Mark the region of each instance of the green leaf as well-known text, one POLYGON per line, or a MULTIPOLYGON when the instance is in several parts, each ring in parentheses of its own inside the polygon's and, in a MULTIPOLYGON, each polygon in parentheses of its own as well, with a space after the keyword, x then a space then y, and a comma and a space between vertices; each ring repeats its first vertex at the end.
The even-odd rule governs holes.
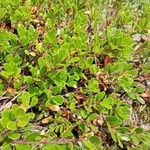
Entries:
POLYGON ((8 143, 4 143, 1 147, 2 150, 12 150, 11 145, 8 143))
POLYGON ((33 80, 34 79, 30 76, 23 76, 23 78, 24 82, 28 84, 32 84, 33 80))
POLYGON ((94 65, 91 65, 90 69, 90 73, 93 74, 94 74, 98 73, 100 69, 99 68, 96 64, 92 64, 94 65))
POLYGON ((118 139, 118 144, 122 149, 123 147, 123 145, 120 139, 118 139))
POLYGON ((45 66, 43 66, 40 70, 40 75, 41 77, 45 75, 47 71, 47 67, 45 66))
POLYGON ((54 58, 55 66, 62 62, 63 61, 69 56, 69 54, 68 50, 64 49, 60 49, 62 50, 59 50, 57 54, 56 54, 54 58))
POLYGON ((68 62, 69 64, 72 63, 78 62, 80 59, 79 57, 73 57, 69 59, 68 62))
POLYGON ((25 115, 20 116, 16 119, 18 120, 17 123, 18 128, 19 127, 23 127, 27 125, 29 121, 29 117, 26 113, 25 115))
POLYGON ((52 98, 52 102, 57 105, 62 105, 64 101, 64 97, 60 95, 56 95, 58 96, 55 96, 52 98))
POLYGON ((52 28, 50 32, 47 32, 46 39, 47 37, 48 41, 53 42, 55 40, 56 34, 56 29, 54 28, 52 28))
POLYGON ((31 150, 31 146, 26 144, 25 145, 23 144, 15 144, 15 146, 16 150, 31 150))
POLYGON ((96 146, 92 143, 89 141, 83 141, 84 145, 91 150, 97 149, 96 148, 96 146))
POLYGON ((25 114, 24 110, 21 108, 19 108, 15 111, 15 115, 16 117, 21 116, 25 114))
POLYGON ((136 128, 135 131, 138 133, 143 133, 144 129, 139 127, 140 128, 136 128))
POLYGON ((34 97, 31 99, 30 106, 31 107, 35 106, 38 102, 38 98, 34 97))
POLYGON ((15 140, 19 139, 21 134, 16 132, 9 132, 8 135, 9 138, 13 140, 15 140))
POLYGON ((110 134, 111 134, 112 139, 116 142, 117 142, 117 139, 114 129, 112 129, 111 125, 107 122, 106 121, 108 129, 110 134))
POLYGON ((19 24, 17 30, 18 33, 20 37, 24 37, 25 34, 26 36, 26 32, 27 32, 25 28, 22 24, 19 24))
POLYGON ((105 96, 106 95, 104 91, 102 92, 98 92, 95 97, 97 101, 98 100, 102 100, 105 96))
POLYGON ((102 143, 102 139, 100 137, 96 136, 91 136, 89 139, 91 143, 93 143, 101 145, 102 143))
POLYGON ((67 129, 66 130, 62 132, 61 137, 64 138, 69 138, 73 137, 72 129, 72 125, 71 127, 67 127, 67 129))
POLYGON ((94 113, 90 115, 87 119, 87 121, 92 121, 97 118, 98 114, 94 113))
POLYGON ((36 132, 31 132, 33 133, 29 133, 29 134, 25 136, 25 139, 29 141, 36 141, 37 137, 41 135, 40 134, 36 132))
POLYGON ((52 93, 56 94, 61 93, 62 89, 62 87, 56 86, 54 87, 53 87, 51 91, 52 91, 52 93))
POLYGON ((105 98, 101 103, 101 107, 102 106, 108 109, 112 109, 114 99, 113 101, 113 98, 109 97, 105 98))
POLYGON ((30 94, 28 92, 24 91, 22 94, 22 102, 25 107, 28 107, 30 103, 30 94))
POLYGON ((35 115, 33 112, 29 112, 25 114, 30 118, 28 119, 32 119, 30 120, 34 119, 35 115))
POLYGON ((132 142, 133 142, 138 145, 140 143, 140 139, 134 132, 133 134, 132 132, 131 137, 132 142))
POLYGON ((88 84, 88 87, 91 91, 96 93, 100 91, 99 86, 99 82, 95 79, 91 79, 88 84))
POLYGON ((38 64, 40 68, 41 68, 46 65, 45 63, 45 59, 42 57, 41 56, 38 60, 38 64))
POLYGON ((89 114, 89 112, 87 112, 87 111, 83 109, 79 109, 79 111, 80 115, 84 118, 87 118, 89 114))
POLYGON ((66 69, 63 69, 59 71, 59 73, 55 76, 55 80, 54 83, 55 81, 57 85, 57 82, 66 81, 67 77, 67 73, 66 69))
POLYGON ((10 130, 16 130, 17 129, 16 122, 12 121, 9 121, 7 124, 7 128, 10 130))
POLYGON ((136 98, 141 104, 145 104, 145 101, 139 96, 136 97, 136 98))
POLYGON ((93 63, 93 58, 89 57, 87 58, 86 58, 85 63, 86 67, 85 65, 86 68, 90 68, 93 63))
POLYGON ((118 115, 119 116, 123 119, 125 120, 126 118, 127 120, 130 114, 130 107, 128 105, 124 104, 123 105, 119 105, 116 109, 116 111, 118 115))
POLYGON ((116 116, 109 116, 106 118, 110 125, 120 125, 122 122, 122 120, 116 116))
POLYGON ((63 144, 59 144, 61 145, 57 144, 52 144, 54 145, 50 144, 45 144, 42 148, 42 150, 68 150, 67 145, 63 144))
POLYGON ((2 20, 5 15, 7 11, 5 9, 1 8, 0 9, 0 20, 2 20))
POLYGON ((5 128, 7 127, 7 123, 10 121, 7 117, 3 116, 0 120, 2 127, 5 128))

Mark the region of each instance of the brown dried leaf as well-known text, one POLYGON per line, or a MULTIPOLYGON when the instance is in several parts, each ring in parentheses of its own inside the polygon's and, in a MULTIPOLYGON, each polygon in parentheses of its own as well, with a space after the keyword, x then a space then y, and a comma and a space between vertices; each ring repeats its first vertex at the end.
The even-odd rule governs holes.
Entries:
POLYGON ((107 74, 99 72, 98 74, 97 72, 96 78, 99 82, 100 80, 100 86, 101 90, 102 90, 106 91, 110 86, 112 82, 111 80, 111 76, 110 78, 107 74))
POLYGON ((83 93, 79 91, 78 90, 75 94, 75 98, 80 101, 80 100, 84 100, 83 101, 87 99, 87 95, 86 95, 83 93))
POLYGON ((38 7, 37 6, 33 6, 31 9, 31 14, 33 14, 31 15, 36 14, 37 10, 38 12, 38 7))
POLYGON ((62 117, 63 117, 70 121, 76 121, 76 119, 73 115, 73 114, 69 109, 63 108, 61 111, 61 113, 62 117))
POLYGON ((68 118, 71 113, 72 112, 68 109, 64 108, 61 110, 61 113, 63 117, 67 117, 68 118))
POLYGON ((109 6, 107 9, 107 15, 110 16, 111 16, 111 18, 115 17, 117 15, 118 11, 117 9, 109 6))
POLYGON ((104 122, 103 116, 101 115, 99 115, 93 122, 94 125, 97 126, 101 125, 102 126, 104 122))
POLYGON ((45 31, 45 27, 39 26, 38 25, 37 30, 41 35, 43 35, 45 31))
POLYGON ((73 14, 73 10, 71 8, 67 8, 66 11, 67 15, 70 16, 73 14))
POLYGON ((102 125, 104 123, 103 116, 101 114, 97 119, 97 123, 100 125, 102 125))

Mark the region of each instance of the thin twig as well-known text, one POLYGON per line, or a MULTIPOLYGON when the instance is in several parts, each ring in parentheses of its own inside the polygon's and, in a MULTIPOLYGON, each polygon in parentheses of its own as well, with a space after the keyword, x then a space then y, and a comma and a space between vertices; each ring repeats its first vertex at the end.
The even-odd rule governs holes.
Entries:
POLYGON ((1 136, 5 136, 9 131, 8 129, 5 130, 0 133, 1 136))
POLYGON ((25 91, 28 87, 27 85, 21 92, 12 99, 7 103, 2 105, 0 108, 0 112, 5 108, 10 108, 11 107, 13 102, 25 91))
POLYGON ((71 142, 75 143, 79 140, 74 138, 70 139, 62 138, 61 139, 57 139, 51 142, 47 140, 35 141, 29 141, 17 140, 10 142, 13 144, 25 144, 29 145, 34 144, 35 145, 36 144, 40 145, 41 144, 67 144, 71 142))
POLYGON ((0 96, 0 101, 2 101, 6 99, 10 99, 11 98, 6 96, 4 97, 0 96))
POLYGON ((4 91, 4 92, 1 96, 1 97, 5 95, 7 92, 8 91, 4 91))

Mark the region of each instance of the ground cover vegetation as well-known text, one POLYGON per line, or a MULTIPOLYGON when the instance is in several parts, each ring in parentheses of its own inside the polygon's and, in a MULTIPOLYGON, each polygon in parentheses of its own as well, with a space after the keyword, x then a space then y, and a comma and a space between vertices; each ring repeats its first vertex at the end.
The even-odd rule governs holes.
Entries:
POLYGON ((34 150, 38 149, 47 150, 99 150, 108 149, 148 150, 150 147, 150 88, 150 0, 44 0, 0 0, 0 144, 2 150, 34 150))

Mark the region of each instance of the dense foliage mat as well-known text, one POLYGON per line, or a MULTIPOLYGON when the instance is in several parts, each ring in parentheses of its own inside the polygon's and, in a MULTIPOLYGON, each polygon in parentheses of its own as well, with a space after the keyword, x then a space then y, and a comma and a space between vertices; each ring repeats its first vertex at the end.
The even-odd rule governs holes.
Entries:
POLYGON ((0 0, 0 104, 0 143, 2 150, 34 150, 38 149, 47 150, 94 150, 111 149, 146 150, 150 147, 150 88, 150 0, 45 0, 0 0))

